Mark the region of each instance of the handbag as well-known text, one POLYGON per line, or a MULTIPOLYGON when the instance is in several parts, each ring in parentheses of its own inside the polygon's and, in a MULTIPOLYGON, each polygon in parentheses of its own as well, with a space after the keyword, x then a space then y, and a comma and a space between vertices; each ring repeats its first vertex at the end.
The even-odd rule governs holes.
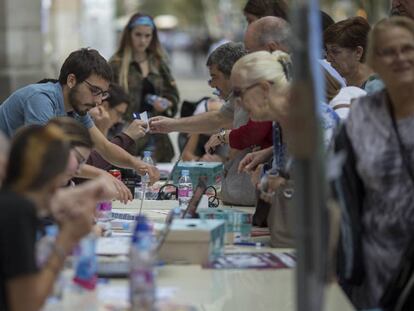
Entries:
POLYGON ((250 175, 246 172, 238 173, 238 166, 240 162, 244 157, 247 153, 251 151, 249 148, 246 149, 238 152, 234 158, 229 160, 224 164, 224 168, 221 191, 221 198, 223 202, 229 205, 254 206, 256 202, 256 190, 254 186, 251 181, 250 175))
POLYGON ((295 244, 293 232, 294 225, 293 221, 294 211, 292 204, 293 186, 293 180, 288 180, 286 185, 281 186, 276 190, 272 199, 272 203, 268 214, 267 221, 270 233, 270 246, 278 248, 293 248, 295 244))
POLYGON ((363 183, 356 169, 356 160, 354 150, 346 131, 346 127, 342 125, 335 139, 334 150, 336 154, 345 153, 345 161, 341 169, 341 174, 331 182, 332 192, 337 201, 341 211, 340 234, 337 251, 337 264, 336 268, 339 281, 345 288, 350 285, 358 285, 362 283, 365 273, 362 251, 362 240, 361 236, 362 228, 361 216, 365 192, 363 183))

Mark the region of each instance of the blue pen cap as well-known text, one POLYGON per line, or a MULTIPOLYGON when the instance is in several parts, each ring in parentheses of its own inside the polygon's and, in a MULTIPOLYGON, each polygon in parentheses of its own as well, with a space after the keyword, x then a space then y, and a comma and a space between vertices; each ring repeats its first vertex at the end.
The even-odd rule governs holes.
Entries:
POLYGON ((144 151, 144 157, 151 157, 152 154, 151 151, 144 151))

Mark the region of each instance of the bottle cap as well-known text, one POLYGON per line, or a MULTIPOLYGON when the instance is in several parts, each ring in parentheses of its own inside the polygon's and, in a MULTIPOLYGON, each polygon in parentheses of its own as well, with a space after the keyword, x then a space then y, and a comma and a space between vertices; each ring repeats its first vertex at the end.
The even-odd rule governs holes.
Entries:
POLYGON ((181 173, 182 176, 189 176, 189 170, 182 170, 181 173))
POLYGON ((151 229, 151 227, 148 222, 146 217, 144 216, 138 216, 136 222, 136 227, 135 231, 150 231, 151 229))
POLYGON ((144 151, 144 157, 151 157, 151 151, 144 151))

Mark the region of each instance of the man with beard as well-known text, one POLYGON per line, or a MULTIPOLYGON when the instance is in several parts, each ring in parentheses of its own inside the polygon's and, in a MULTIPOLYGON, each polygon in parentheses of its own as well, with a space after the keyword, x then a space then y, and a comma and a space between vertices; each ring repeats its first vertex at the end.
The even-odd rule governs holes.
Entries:
MULTIPOLYGON (((58 82, 37 83, 26 86, 16 91, 0 105, 0 129, 10 138, 18 128, 30 124, 46 124, 51 118, 62 116, 71 115, 85 126, 89 130, 96 149, 107 161, 117 166, 134 169, 141 174, 149 173, 152 183, 159 178, 159 173, 156 168, 137 159, 118 146, 109 142, 94 124, 88 113, 91 108, 102 104, 102 100, 106 99, 109 95, 108 90, 112 75, 111 69, 107 62, 95 49, 81 49, 71 53, 62 66, 58 82)), ((90 171, 82 177, 93 177, 99 173, 90 171)))

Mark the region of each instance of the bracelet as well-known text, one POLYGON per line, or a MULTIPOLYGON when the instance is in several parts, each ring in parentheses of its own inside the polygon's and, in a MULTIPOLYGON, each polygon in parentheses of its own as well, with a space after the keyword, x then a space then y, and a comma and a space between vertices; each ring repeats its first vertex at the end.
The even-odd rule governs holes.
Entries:
POLYGON ((225 138, 226 132, 224 129, 221 129, 218 135, 218 137, 219 141, 223 144, 226 144, 225 138))

